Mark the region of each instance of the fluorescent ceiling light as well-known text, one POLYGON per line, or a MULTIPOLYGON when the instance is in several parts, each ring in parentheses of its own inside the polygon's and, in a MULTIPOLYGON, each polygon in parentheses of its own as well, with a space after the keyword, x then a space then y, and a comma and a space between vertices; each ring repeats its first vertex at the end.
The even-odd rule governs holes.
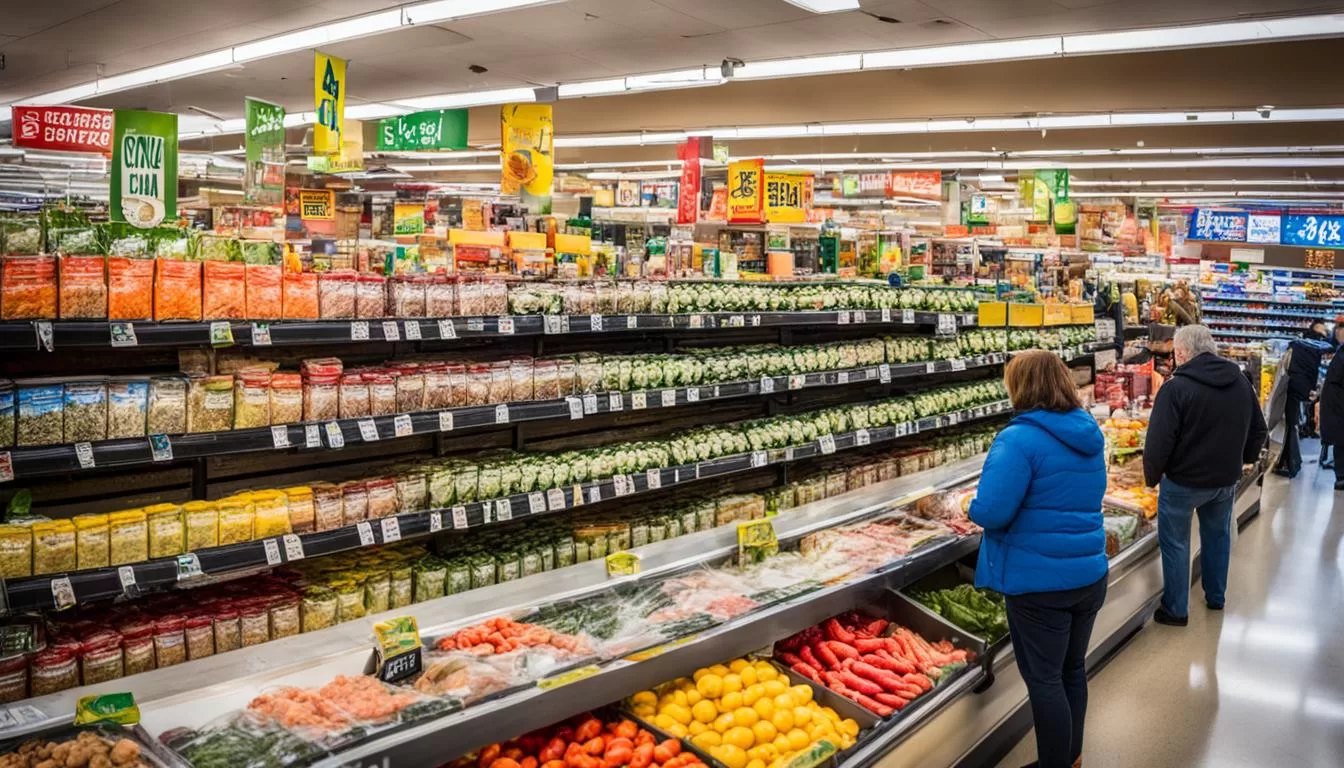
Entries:
POLYGON ((347 105, 345 112, 345 118, 363 120, 389 117, 409 113, 409 109, 387 103, 367 103, 355 105, 347 105))
POLYGON ((858 71, 862 65, 862 54, 843 54, 840 55, 805 57, 748 63, 734 70, 733 79, 744 80, 853 71, 858 71))
POLYGON ((54 105, 77 101, 89 98, 97 94, 97 87, 95 82, 89 82, 56 91, 46 93, 20 100, 16 104, 20 103, 24 105, 54 105))
POLYGON ((691 87, 709 84, 718 84, 722 80, 716 75, 711 78, 706 67, 698 67, 696 68, 630 76, 624 79, 626 88, 630 91, 691 87))
POLYGON ((529 87, 446 94, 395 100, 395 104, 417 110, 429 109, 458 108, 486 105, 513 103, 529 103, 535 101, 535 90, 529 87))
POLYGON ((438 0, 405 8, 403 12, 406 25, 429 24, 527 7, 551 4, 560 0, 438 0))
POLYGON ((103 94, 168 80, 173 80, 232 66, 234 62, 231 50, 225 49, 152 67, 136 70, 122 74, 98 79, 96 83, 97 93, 103 94))
POLYGON ((1179 192, 1167 193, 1149 190, 1133 189, 1108 192, 1088 192, 1070 193, 1071 197, 1088 199, 1122 197, 1141 197, 1167 199, 1210 200, 1237 198, 1254 198, 1325 199, 1344 198, 1344 192, 1332 191, 1243 190, 1236 190, 1225 192, 1179 192))
POLYGON ((990 61, 999 61, 1055 57, 1063 53, 1061 38, 1057 37, 997 41, 894 50, 865 53, 862 57, 862 69, 907 68, 961 64, 990 61))
POLYGON ((1077 179, 1071 180, 1072 186, 1083 187, 1135 187, 1184 186, 1344 186, 1344 180, 1333 180, 1298 178, 1300 179, 1203 179, 1181 180, 1134 180, 1124 181, 1077 179))
POLYGON ((626 78, 616 78, 612 79, 588 81, 575 83, 561 83, 558 87, 558 97, 563 98, 576 98, 590 96, 619 94, 626 92, 626 78))
POLYGON ((402 10, 391 10, 366 15, 296 31, 236 46, 232 49, 234 62, 243 62, 292 52, 305 50, 346 40, 386 32, 402 26, 402 10))
POLYGON ((786 2, 813 13, 822 14, 846 11, 860 10, 859 0, 786 0, 786 2))
POLYGON ((624 179, 639 180, 671 179, 680 177, 680 171, 646 171, 642 172, 594 172, 586 175, 591 180, 620 180, 624 179))
POLYGON ((674 144, 683 141, 687 138, 687 134, 682 132, 660 132, 654 133, 622 134, 603 136, 558 137, 554 139, 554 146, 558 148, 569 147, 633 146, 638 146, 660 144, 674 144))
POLYGON ((1063 50, 1066 55, 1092 54, 1259 42, 1295 38, 1336 36, 1344 33, 1344 14, 1322 15, 1253 21, 1209 24, 1062 36, 1063 50))
POLYGON ((465 150, 461 151, 433 151, 381 152, 369 153, 368 156, 374 158, 397 158, 423 160, 434 159, 465 159, 487 157, 499 157, 500 151, 474 150, 465 150))

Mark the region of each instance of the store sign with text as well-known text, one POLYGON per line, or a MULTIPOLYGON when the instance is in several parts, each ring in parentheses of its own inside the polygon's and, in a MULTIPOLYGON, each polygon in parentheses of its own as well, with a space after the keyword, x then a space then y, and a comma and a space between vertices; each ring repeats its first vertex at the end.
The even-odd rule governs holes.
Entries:
POLYGON ((807 197, 805 192, 808 176, 800 174, 776 173, 765 173, 765 220, 774 223, 801 223, 807 220, 807 197))
POLYGON ((501 106, 501 156, 502 166, 501 193, 505 195, 519 194, 534 214, 550 213, 554 170, 553 151, 554 132, 552 106, 548 104, 510 104, 501 106))
POLYGON ((346 60, 316 51, 314 61, 314 89, 316 118, 313 135, 313 152, 319 155, 335 155, 340 153, 343 130, 346 80, 346 60))
POLYGON ((1246 242, 1257 244, 1279 244, 1281 240, 1281 216, 1274 214, 1249 214, 1247 219, 1246 242))
POLYGON ((114 136, 110 190, 110 216, 113 221, 124 222, 138 228, 151 228, 176 217, 178 166, 178 120, 176 114, 125 110, 117 110, 114 117, 114 136))
POLYGON ((886 186, 885 193, 887 197, 906 197, 930 200, 940 200, 942 196, 942 182, 941 171, 910 171, 904 172, 890 171, 886 177, 886 186))
POLYGON ((304 189, 299 191, 300 215, 303 220, 329 221, 334 219, 334 190, 316 190, 304 189))
POLYGON ((70 106, 14 106, 12 116, 13 146, 26 148, 107 154, 113 150, 113 110, 70 106))
POLYGON ((1313 248, 1344 248, 1344 216, 1332 215, 1316 215, 1286 214, 1281 217, 1281 244, 1286 245, 1313 248))
POLYGON ((377 151, 407 151, 465 149, 467 145, 468 123, 468 110, 464 109, 426 111, 380 120, 377 142, 377 151))
POLYGON ((1205 209, 1199 208, 1191 218, 1187 239, 1194 240, 1220 242, 1247 242, 1247 233, 1248 216, 1245 212, 1205 209))
POLYGON ((729 164, 727 179, 727 222, 732 223, 759 223, 763 221, 765 197, 764 162, 760 157, 748 160, 740 160, 729 164))
POLYGON ((700 205, 700 192, 702 177, 700 157, 702 142, 710 139, 699 137, 691 137, 678 146, 678 155, 682 162, 681 176, 678 188, 677 209, 677 224, 693 224, 698 220, 700 205))
POLYGON ((282 201, 286 166, 284 121, 285 109, 281 106, 254 98, 245 98, 245 166, 243 188, 247 202, 277 205, 282 201))

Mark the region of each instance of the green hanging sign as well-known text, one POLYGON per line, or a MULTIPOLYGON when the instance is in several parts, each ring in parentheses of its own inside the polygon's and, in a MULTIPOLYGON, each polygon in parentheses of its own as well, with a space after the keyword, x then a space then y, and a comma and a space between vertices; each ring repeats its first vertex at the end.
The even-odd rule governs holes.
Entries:
POLYGON ((245 98, 246 113, 245 134, 246 167, 244 174, 244 193, 249 202, 279 204, 282 199, 286 164, 285 151, 284 107, 272 103, 252 98, 245 98))
POLYGON ((178 135, 176 114, 117 109, 114 116, 114 135, 112 159, 110 214, 112 221, 127 223, 136 228, 147 229, 176 218, 178 166, 178 135))
POLYGON ((467 148, 468 110, 464 109, 424 111, 382 120, 379 124, 376 149, 380 151, 405 151, 463 149, 467 148))

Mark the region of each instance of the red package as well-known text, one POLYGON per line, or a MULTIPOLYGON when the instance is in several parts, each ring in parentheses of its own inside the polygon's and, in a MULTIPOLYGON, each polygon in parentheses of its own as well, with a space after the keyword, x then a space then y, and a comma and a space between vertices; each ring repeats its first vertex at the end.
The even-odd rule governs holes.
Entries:
POLYGON ((63 255, 59 261, 59 314, 62 319, 103 319, 108 317, 108 297, 105 258, 100 255, 63 255))
POLYGON ((203 263, 203 291, 202 320, 239 319, 246 319, 246 265, 238 262, 207 261, 203 263))
POLYGON ((153 307, 155 264, 154 259, 135 259, 123 257, 109 257, 107 261, 108 277, 108 319, 113 320, 147 320, 153 318, 153 307))
POLYGON ((267 265, 253 264, 246 266, 246 317, 255 320, 273 320, 282 318, 282 274, 281 267, 277 265, 267 265))
POLYGON ((4 257, 0 271, 0 318, 8 320, 25 319, 55 319, 57 315, 57 281, 56 256, 9 255, 4 257))
POLYGON ((161 259, 157 259, 154 295, 154 317, 155 321, 178 320, 200 321, 202 317, 202 263, 161 259))
POLYGON ((319 315, 318 308, 318 273, 310 272, 296 272, 288 271, 283 274, 282 282, 283 286, 282 319, 305 320, 317 319, 319 315))

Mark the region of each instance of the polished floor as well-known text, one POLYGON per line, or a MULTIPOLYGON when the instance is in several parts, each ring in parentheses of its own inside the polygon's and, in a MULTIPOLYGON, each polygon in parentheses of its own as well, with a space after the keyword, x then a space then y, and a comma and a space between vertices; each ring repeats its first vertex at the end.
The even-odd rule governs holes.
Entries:
MULTIPOLYGON (((1182 630, 1149 623, 1091 682, 1083 765, 1089 768, 1183 767, 1240 768, 1344 766, 1344 551, 1344 495, 1333 492, 1333 473, 1320 470, 1313 459, 1293 481, 1267 476, 1261 514, 1245 528, 1234 545, 1226 612, 1206 611, 1198 585, 1192 588, 1190 625, 1182 630)), ((999 765, 1016 768, 1035 760, 1034 736, 1030 735, 999 765)), ((1312 456, 1316 441, 1310 441, 1303 454, 1312 456)))

